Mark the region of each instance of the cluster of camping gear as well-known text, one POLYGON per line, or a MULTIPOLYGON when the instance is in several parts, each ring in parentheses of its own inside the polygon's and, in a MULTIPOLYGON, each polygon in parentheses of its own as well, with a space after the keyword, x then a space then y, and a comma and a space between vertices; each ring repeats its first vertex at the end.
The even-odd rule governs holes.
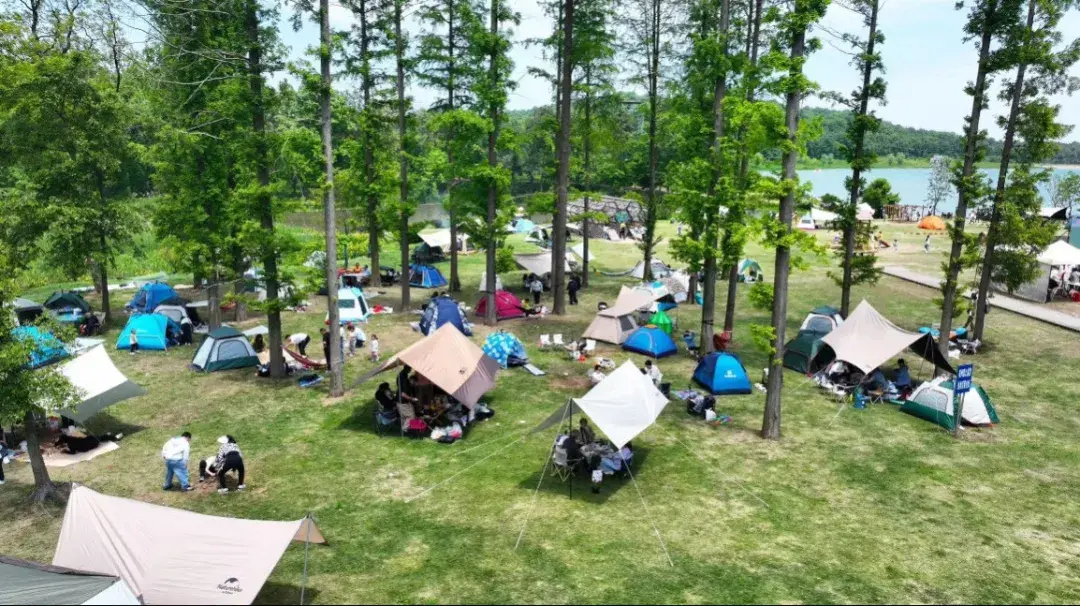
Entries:
MULTIPOLYGON (((915 333, 899 329, 864 300, 845 320, 836 308, 825 306, 812 310, 805 319, 796 337, 786 344, 783 355, 783 367, 805 374, 824 390, 843 402, 852 401, 855 407, 863 408, 869 403, 891 403, 900 405, 900 410, 952 430, 957 426, 954 390, 955 371, 948 356, 941 355, 932 329, 925 328, 915 333), (901 359, 891 377, 884 369, 885 364, 906 352, 913 354, 929 365, 927 371, 945 373, 919 384, 912 380, 907 364, 901 359)), ((999 420, 992 402, 981 386, 974 384, 963 400, 961 415, 963 425, 984 426, 997 424, 999 420)))
POLYGON ((72 291, 57 291, 48 297, 43 305, 24 298, 16 298, 12 304, 12 308, 17 326, 33 326, 39 319, 47 314, 59 324, 73 327, 78 335, 82 337, 90 337, 102 333, 102 326, 100 320, 93 311, 90 305, 79 293, 72 291))

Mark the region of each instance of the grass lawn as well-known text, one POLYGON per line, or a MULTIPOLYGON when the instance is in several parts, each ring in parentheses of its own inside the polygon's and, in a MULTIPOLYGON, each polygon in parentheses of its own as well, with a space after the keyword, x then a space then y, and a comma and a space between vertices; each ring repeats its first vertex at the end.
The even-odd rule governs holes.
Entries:
MULTIPOLYGON (((316 603, 452 603, 485 602, 604 603, 889 602, 1075 602, 1080 600, 1080 496, 1078 423, 1080 337, 1000 310, 988 316, 990 345, 975 359, 975 376, 994 400, 1002 422, 996 428, 967 431, 959 442, 937 427, 885 405, 841 410, 801 375, 785 374, 783 440, 770 443, 759 439, 764 394, 719 398, 716 411, 734 418, 729 426, 707 427, 674 404, 635 442, 637 484, 611 481, 595 496, 579 481, 570 500, 567 486, 547 476, 532 502, 554 432, 518 439, 569 398, 587 391, 586 366, 534 347, 541 333, 581 334, 601 301, 613 301, 622 280, 597 276, 567 317, 503 323, 525 341, 534 362, 549 373, 539 379, 518 368, 500 374, 497 388, 485 397, 497 414, 454 445, 377 436, 372 429, 374 379, 335 401, 327 400, 325 383, 311 389, 257 378, 245 370, 202 375, 188 370, 191 348, 132 356, 112 352, 116 364, 150 394, 114 407, 90 422, 91 429, 126 429, 121 450, 63 470, 53 470, 54 479, 79 482, 106 493, 223 516, 293 520, 313 511, 330 546, 312 548, 307 596, 316 603), (248 468, 248 492, 221 496, 204 487, 191 494, 162 493, 159 449, 167 438, 184 430, 194 432, 193 456, 208 456, 224 432, 238 437, 248 468), (669 566, 652 523, 675 563, 669 566), (514 548, 527 517, 520 548, 514 548)), ((0 491, 0 513, 5 521, 0 553, 50 562, 64 510, 25 504, 33 482, 26 464, 7 467, 9 482, 0 491)), ((937 321, 932 290, 885 277, 877 287, 856 292, 897 324, 910 329, 937 321)), ((793 276, 788 320, 790 337, 810 308, 839 300, 823 259, 793 276)), ((290 548, 257 602, 296 603, 301 579, 304 549, 290 548)), ((767 314, 751 309, 741 289, 735 345, 755 381, 766 359, 750 345, 749 325, 768 322, 767 314)), ((407 326, 413 315, 376 316, 366 331, 378 333, 386 355, 418 339, 407 326)), ((634 246, 598 243, 593 248, 605 270, 627 269, 641 256, 634 246)), ((934 273, 941 257, 921 252, 921 235, 901 235, 900 255, 934 273)), ((689 383, 693 362, 682 353, 658 364, 677 388, 689 383)), ((317 332, 324 315, 317 304, 311 313, 285 315, 285 331, 317 332)), ((474 304, 482 258, 463 259, 464 297, 474 304)), ((699 323, 698 307, 684 304, 675 315, 681 327, 699 323)), ((356 358, 346 368, 350 383, 373 365, 356 358)), ((772 277, 772 254, 751 250, 772 277)), ((630 356, 610 346, 599 352, 621 363, 630 356)), ((396 290, 371 301, 395 305, 396 290)), ((520 280, 507 274, 506 285, 517 288, 520 280)), ((477 343, 490 329, 478 326, 477 343)))

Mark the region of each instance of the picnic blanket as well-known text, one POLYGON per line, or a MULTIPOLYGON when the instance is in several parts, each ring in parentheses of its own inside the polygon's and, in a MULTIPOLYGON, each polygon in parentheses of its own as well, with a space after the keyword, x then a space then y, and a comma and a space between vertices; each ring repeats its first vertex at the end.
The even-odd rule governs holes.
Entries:
MULTIPOLYGON (((83 461, 87 461, 106 453, 120 449, 120 445, 115 442, 102 442, 99 446, 89 451, 72 455, 59 452, 44 455, 43 457, 46 467, 61 468, 70 466, 83 461)), ((22 460, 29 462, 24 456, 22 460)))

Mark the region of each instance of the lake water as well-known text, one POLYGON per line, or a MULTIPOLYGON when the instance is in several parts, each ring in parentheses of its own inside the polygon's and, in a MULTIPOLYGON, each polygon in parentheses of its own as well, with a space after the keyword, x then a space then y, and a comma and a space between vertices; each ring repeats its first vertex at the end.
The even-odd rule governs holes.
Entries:
MULTIPOLYGON (((926 194, 931 173, 931 169, 901 168, 883 168, 870 171, 867 175, 867 183, 879 178, 888 179, 894 193, 900 194, 901 204, 921 206, 927 204, 926 194)), ((846 198, 844 181, 851 173, 850 169, 822 169, 818 170, 798 170, 800 181, 812 183, 812 194, 816 197, 826 194, 831 194, 846 198)), ((955 191, 938 210, 942 212, 950 212, 954 210, 957 202, 955 191)), ((984 174, 988 175, 996 182, 998 169, 980 169, 984 174)), ((1064 175, 1080 171, 1067 169, 1054 169, 1054 173, 1064 175)), ((1049 201, 1049 191, 1044 183, 1042 188, 1043 199, 1049 201)))

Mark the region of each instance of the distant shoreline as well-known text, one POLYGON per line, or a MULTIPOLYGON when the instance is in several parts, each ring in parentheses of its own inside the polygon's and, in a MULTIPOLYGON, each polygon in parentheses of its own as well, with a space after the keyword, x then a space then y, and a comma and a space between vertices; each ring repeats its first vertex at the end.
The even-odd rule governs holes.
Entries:
MULTIPOLYGON (((841 162, 837 162, 826 164, 813 161, 796 165, 798 171, 832 170, 850 170, 850 166, 841 162)), ((903 165, 893 165, 877 164, 870 169, 869 174, 876 170, 891 169, 908 169, 923 170, 931 168, 929 162, 907 160, 903 165)), ((1039 167, 1057 170, 1080 171, 1080 164, 1044 164, 1039 167)), ((978 169, 997 169, 1001 164, 992 162, 982 162, 977 164, 978 169)), ((769 165, 765 167, 778 173, 781 167, 769 165)))

